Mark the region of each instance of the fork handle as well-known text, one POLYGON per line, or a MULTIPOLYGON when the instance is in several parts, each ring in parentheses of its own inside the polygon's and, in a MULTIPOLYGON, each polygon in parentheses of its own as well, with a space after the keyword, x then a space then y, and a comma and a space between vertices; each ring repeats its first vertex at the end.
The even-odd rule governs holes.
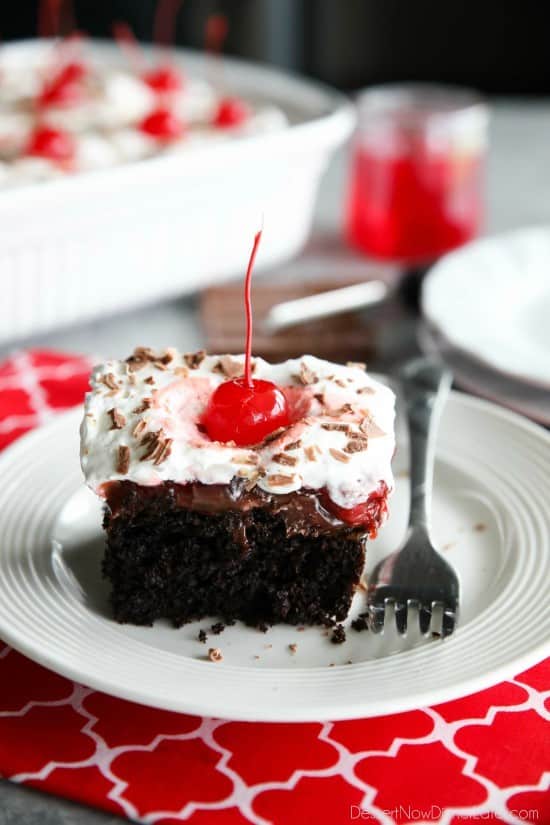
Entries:
POLYGON ((433 360, 428 358, 419 358, 405 364, 399 374, 410 438, 410 477, 411 493, 409 523, 410 528, 423 527, 429 534, 433 475, 435 456, 435 434, 441 411, 447 397, 452 381, 451 373, 433 360))

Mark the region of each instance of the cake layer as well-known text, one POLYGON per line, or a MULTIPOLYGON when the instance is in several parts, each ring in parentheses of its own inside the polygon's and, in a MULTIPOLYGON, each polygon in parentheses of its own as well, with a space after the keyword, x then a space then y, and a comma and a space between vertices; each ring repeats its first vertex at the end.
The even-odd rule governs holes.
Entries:
POLYGON ((254 377, 274 382, 285 392, 291 411, 291 425, 267 438, 260 444, 243 447, 211 441, 200 424, 211 394, 225 380, 243 374, 243 356, 205 356, 204 352, 182 355, 171 349, 159 354, 140 348, 126 361, 109 361, 94 370, 81 431, 81 463, 88 485, 105 497, 107 485, 113 481, 130 481, 142 486, 155 486, 170 480, 178 484, 229 485, 235 479, 245 480, 249 490, 256 489, 280 497, 299 490, 323 491, 339 508, 350 509, 362 504, 384 484, 390 492, 393 488, 391 462, 395 445, 393 430, 394 396, 390 389, 370 377, 359 365, 342 366, 308 356, 272 365, 258 358, 254 360, 254 377))
MULTIPOLYGON (((292 624, 328 623, 345 619, 364 566, 365 538, 362 530, 338 523, 319 507, 315 509, 315 499, 296 492, 277 506, 273 496, 242 494, 234 504, 223 490, 187 489, 168 484, 151 489, 124 484, 109 488, 105 524, 107 540, 103 569, 112 586, 111 601, 115 618, 122 622, 149 624, 159 618, 169 619, 177 626, 209 615, 228 621, 239 619, 254 625, 284 622, 292 624), (201 510, 188 508, 193 501, 201 510)), ((373 508, 373 519, 380 523, 384 502, 383 496, 373 508)))

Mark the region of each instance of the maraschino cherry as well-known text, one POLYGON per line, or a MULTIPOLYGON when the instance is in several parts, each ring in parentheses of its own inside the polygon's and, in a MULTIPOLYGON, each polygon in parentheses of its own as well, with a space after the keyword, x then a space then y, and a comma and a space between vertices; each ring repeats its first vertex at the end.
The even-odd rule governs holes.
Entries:
POLYGON ((224 442, 231 441, 240 446, 257 444, 280 427, 285 427, 291 424, 287 400, 281 389, 271 382, 251 378, 252 315, 251 300, 251 278, 253 266, 261 236, 261 230, 256 233, 246 275, 245 284, 246 336, 244 377, 223 382, 213 393, 203 418, 202 423, 208 435, 212 440, 224 442))
POLYGON ((160 107, 155 109, 142 120, 138 128, 144 133, 161 143, 167 143, 179 139, 185 133, 185 123, 167 107, 160 107))
POLYGON ((220 100, 215 111, 212 122, 215 127, 222 129, 233 128, 242 125, 250 117, 250 110, 247 104, 239 98, 235 97, 225 97, 220 100))
POLYGON ((60 69, 48 80, 44 84, 37 98, 38 107, 45 108, 50 106, 69 107, 80 103, 84 96, 82 82, 87 73, 87 67, 82 62, 74 61, 68 63, 60 69))
POLYGON ((24 151, 24 155, 44 158, 61 165, 67 164, 74 158, 76 151, 76 146, 73 138, 69 133, 62 130, 46 126, 38 126, 30 136, 24 151))
POLYGON ((157 95, 170 95, 181 91, 184 85, 183 78, 181 72, 173 66, 169 65, 159 66, 142 74, 142 79, 157 95))

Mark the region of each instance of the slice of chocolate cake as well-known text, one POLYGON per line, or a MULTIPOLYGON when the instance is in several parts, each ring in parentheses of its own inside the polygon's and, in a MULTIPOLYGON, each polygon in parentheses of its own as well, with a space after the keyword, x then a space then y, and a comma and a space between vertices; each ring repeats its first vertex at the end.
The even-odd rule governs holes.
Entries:
POLYGON ((257 625, 285 622, 293 624, 324 623, 345 619, 364 566, 366 538, 375 536, 387 513, 387 498, 393 487, 391 460, 394 450, 394 393, 369 377, 360 365, 341 366, 308 356, 274 365, 255 358, 254 381, 273 382, 283 392, 288 408, 288 422, 256 443, 238 447, 233 441, 212 441, 205 416, 217 387, 243 372, 243 358, 139 349, 126 361, 110 361, 94 369, 81 431, 81 463, 88 485, 107 502, 104 523, 107 539, 103 569, 112 586, 111 600, 116 620, 146 625, 165 617, 179 625, 208 615, 257 625))

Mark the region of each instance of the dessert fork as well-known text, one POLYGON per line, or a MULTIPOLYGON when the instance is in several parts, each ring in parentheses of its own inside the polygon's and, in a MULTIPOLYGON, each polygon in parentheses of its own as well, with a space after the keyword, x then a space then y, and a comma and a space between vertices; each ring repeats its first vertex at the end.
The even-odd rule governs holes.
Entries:
POLYGON ((457 620, 459 600, 459 581, 454 570, 433 546, 430 534, 430 512, 435 450, 435 432, 441 410, 450 389, 452 378, 450 373, 429 359, 419 358, 406 364, 399 374, 410 437, 410 510, 407 534, 401 547, 381 561, 375 568, 369 579, 367 600, 369 628, 378 634, 384 627, 386 606, 393 605, 397 631, 404 636, 407 631, 409 608, 417 608, 421 634, 429 633, 434 609, 442 613, 441 623, 431 631, 444 638, 453 633, 457 620))

